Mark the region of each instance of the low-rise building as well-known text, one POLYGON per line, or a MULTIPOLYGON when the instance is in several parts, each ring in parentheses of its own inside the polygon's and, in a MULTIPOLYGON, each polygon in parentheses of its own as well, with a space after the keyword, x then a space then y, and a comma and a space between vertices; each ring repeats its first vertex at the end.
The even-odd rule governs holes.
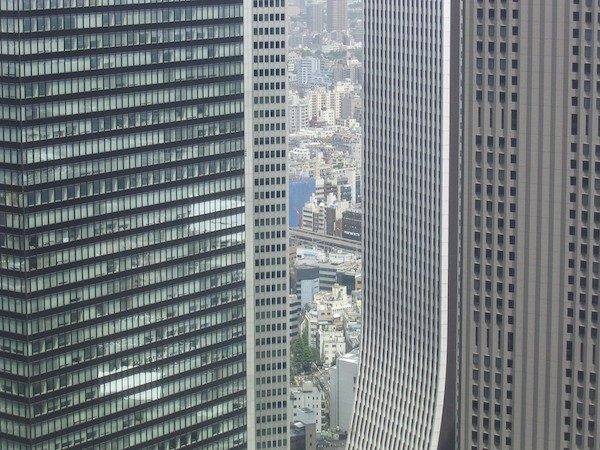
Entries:
POLYGON ((307 422, 311 416, 311 412, 314 413, 314 421, 316 425, 316 432, 320 434, 322 426, 322 412, 323 396, 321 391, 311 381, 304 381, 301 387, 291 387, 290 392, 290 398, 292 405, 292 421, 298 421, 307 422))
POLYGON ((359 355, 358 349, 337 358, 335 366, 330 369, 330 389, 329 396, 330 418, 330 429, 336 431, 345 432, 349 429, 352 413, 358 371, 359 355))
POLYGON ((320 325, 317 335, 317 342, 321 359, 325 365, 330 365, 334 363, 338 355, 345 353, 346 349, 346 343, 343 323, 340 316, 335 315, 331 322, 320 325))

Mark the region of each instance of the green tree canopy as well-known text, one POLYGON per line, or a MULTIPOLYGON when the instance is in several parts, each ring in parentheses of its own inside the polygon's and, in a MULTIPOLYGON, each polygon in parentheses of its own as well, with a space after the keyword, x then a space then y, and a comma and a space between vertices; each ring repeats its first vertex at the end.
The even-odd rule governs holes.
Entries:
POLYGON ((313 370, 313 364, 320 366, 322 365, 318 349, 309 345, 307 332, 302 334, 302 335, 292 340, 290 344, 291 354, 291 364, 292 376, 311 373, 313 370))

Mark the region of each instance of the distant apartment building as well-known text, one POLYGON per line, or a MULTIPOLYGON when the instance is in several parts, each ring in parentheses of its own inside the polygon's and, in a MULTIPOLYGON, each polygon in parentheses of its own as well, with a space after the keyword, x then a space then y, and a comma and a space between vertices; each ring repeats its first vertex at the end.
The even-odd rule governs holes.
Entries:
POLYGON ((317 119, 329 125, 335 125, 339 119, 358 118, 357 112, 361 111, 362 107, 361 88, 357 85, 346 80, 337 82, 332 88, 327 88, 322 86, 314 87, 305 92, 305 98, 308 104, 308 114, 311 119, 317 119))
POLYGON ((317 199, 316 195, 312 195, 309 201, 304 206, 302 210, 302 221, 301 228, 305 230, 320 233, 324 233, 325 229, 325 214, 326 208, 324 202, 317 199))
POLYGON ((323 394, 311 381, 304 381, 300 387, 290 387, 290 397, 292 404, 292 420, 302 420, 306 410, 314 412, 316 428, 316 433, 321 433, 322 429, 322 418, 323 394))
POLYGON ((320 71, 320 59, 313 57, 303 57, 298 60, 296 64, 297 76, 297 80, 298 88, 307 88, 313 86, 313 79, 320 71))
POLYGON ((359 355, 359 350, 357 349, 338 357, 335 364, 330 370, 330 389, 329 393, 330 429, 336 431, 345 432, 349 430, 351 420, 358 373, 359 355))
POLYGON ((299 299, 302 307, 312 302, 315 296, 320 290, 320 272, 318 267, 304 266, 301 265, 296 267, 296 284, 295 289, 296 295, 299 299))
POLYGON ((327 31, 331 32, 336 31, 342 31, 347 30, 348 26, 348 0, 327 0, 327 31))
POLYGON ((358 241, 360 242, 362 238, 362 223, 363 217, 362 212, 358 211, 352 211, 348 210, 350 211, 345 211, 342 215, 342 238, 358 241))
POLYGON ((321 359, 325 365, 329 365, 333 364, 338 355, 345 353, 347 351, 344 330, 343 321, 340 315, 334 315, 331 322, 326 324, 321 324, 317 333, 317 347, 319 350, 321 359))
POLYGON ((310 120, 309 111, 309 106, 307 100, 298 96, 295 92, 289 95, 288 110, 288 125, 290 134, 294 134, 303 129, 308 128, 310 120))
POLYGON ((325 17, 326 7, 323 1, 320 2, 316 1, 307 5, 306 6, 307 24, 308 30, 314 33, 320 33, 324 31, 326 24, 325 17))

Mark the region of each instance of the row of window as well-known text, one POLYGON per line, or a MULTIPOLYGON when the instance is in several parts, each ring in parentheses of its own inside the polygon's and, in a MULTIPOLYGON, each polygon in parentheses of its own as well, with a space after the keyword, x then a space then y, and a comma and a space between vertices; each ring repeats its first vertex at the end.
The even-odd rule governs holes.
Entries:
MULTIPOLYGON (((83 245, 73 245, 66 249, 56 249, 49 252, 37 254, 30 253, 30 258, 37 258, 49 261, 53 264, 73 263, 83 260, 93 259, 99 255, 103 256, 125 252, 132 253, 136 250, 145 249, 150 246, 157 246, 194 236, 201 236, 207 239, 215 239, 223 241, 227 241, 221 233, 225 231, 231 231, 244 225, 244 215, 242 211, 241 213, 221 215, 209 214, 200 221, 181 223, 165 228, 144 231, 133 235, 120 236, 106 230, 111 239, 104 241, 87 243, 83 245), (222 232, 217 236, 205 236, 216 232, 222 232)), ((57 243, 73 242, 88 238, 77 234, 83 227, 72 227, 67 230, 59 230, 29 237, 29 248, 34 249, 57 243), (55 241, 40 242, 41 237, 51 235, 57 240, 55 241)), ((187 244, 190 251, 201 251, 214 245, 202 240, 195 240, 187 244)), ((243 231, 241 234, 243 243, 243 231)))
MULTIPOLYGON (((110 414, 130 408, 131 397, 114 398, 114 394, 129 391, 131 396, 137 398, 139 403, 151 401, 153 396, 159 393, 162 398, 191 389, 197 390, 203 386, 205 382, 214 382, 213 374, 214 368, 187 377, 183 376, 172 381, 165 380, 158 388, 155 383, 162 375, 160 371, 153 369, 140 372, 133 364, 130 368, 124 367, 120 370, 109 373, 100 373, 97 382, 87 387, 75 390, 70 377, 62 376, 58 379, 54 377, 46 381, 33 383, 29 390, 32 394, 35 402, 32 408, 28 401, 18 402, 7 400, 0 400, 1 407, 3 412, 22 417, 30 417, 32 412, 34 416, 38 417, 48 413, 56 414, 62 409, 80 405, 84 406, 91 400, 100 400, 91 413, 104 410, 104 414, 110 414), (59 394, 52 397, 40 398, 43 394, 52 392, 59 394), (102 397, 113 396, 107 400, 102 397)), ((243 354, 243 344, 234 344, 237 348, 233 351, 231 345, 227 347, 226 351, 215 350, 200 356, 210 361, 225 361, 233 357, 243 354), (206 355, 215 354, 212 358, 206 355)), ((212 388, 228 396, 233 393, 226 384, 212 388)), ((210 391, 203 391, 203 402, 215 400, 210 391)), ((31 400, 31 395, 26 398, 31 400)))
POLYGON ((29 11, 42 10, 45 12, 48 10, 75 8, 112 6, 119 5, 152 5, 151 7, 156 8, 163 4, 168 7, 173 0, 0 0, 0 9, 4 11, 29 11))
POLYGON ((163 50, 154 49, 105 54, 97 56, 78 56, 28 61, 7 61, 0 66, 0 76, 15 77, 47 76, 52 75, 70 75, 76 72, 95 71, 100 69, 117 68, 124 70, 130 70, 136 67, 162 63, 169 64, 191 61, 201 62, 209 59, 242 56, 243 43, 223 43, 219 44, 199 45, 163 50))
MULTIPOLYGON (((192 199, 222 192, 241 189, 244 181, 240 175, 181 186, 174 186, 154 191, 135 194, 99 201, 43 210, 39 212, 25 214, 0 211, 0 227, 22 229, 24 225, 31 229, 48 225, 53 225, 83 219, 91 219, 99 214, 124 213, 131 210, 153 205, 158 206, 184 199, 192 199)), ((213 205, 215 211, 231 208, 227 201, 220 199, 194 203, 194 207, 200 208, 193 215, 201 215, 212 212, 205 207, 213 205)), ((166 221, 166 214, 159 210, 156 215, 160 216, 161 222, 166 221)), ((0 233, 0 247, 4 247, 3 239, 8 239, 9 235, 3 237, 0 233)), ((185 217, 190 211, 182 212, 179 218, 185 217)), ((131 227, 131 223, 123 221, 123 226, 131 227)), ((151 220, 147 220, 148 225, 151 220)))
MULTIPOLYGON (((207 118, 217 118, 221 116, 236 114, 241 114, 243 110, 243 100, 233 100, 214 103, 175 107, 164 109, 116 114, 107 116, 30 126, 0 127, 0 138, 6 142, 23 143, 31 143, 36 141, 61 138, 117 130, 132 130, 133 128, 164 124, 175 124, 186 121, 207 118)), ((194 125, 196 129, 192 133, 199 137, 211 136, 241 131, 243 126, 242 119, 230 119, 194 125)), ((182 130, 179 134, 174 136, 177 141, 184 138, 182 130)), ((39 109, 32 107, 31 114, 36 110, 35 114, 39 114, 39 109)), ((73 115, 78 104, 74 104, 71 113, 73 115)))
POLYGON ((77 50, 100 49, 110 49, 140 45, 203 41, 211 39, 238 38, 242 37, 242 25, 238 23, 228 23, 224 24, 209 24, 192 27, 149 29, 117 32, 71 35, 33 39, 29 36, 19 40, 17 44, 14 40, 5 39, 0 41, 0 55, 15 55, 15 46, 19 45, 19 54, 23 56, 77 50))
MULTIPOLYGON (((72 226, 67 229, 53 230, 29 237, 27 248, 31 249, 83 239, 105 235, 109 235, 114 239, 114 233, 132 228, 136 229, 153 225, 159 223, 164 223, 186 218, 199 217, 209 213, 210 217, 203 217, 203 220, 184 224, 187 228, 184 233, 190 235, 202 233, 211 230, 215 231, 229 227, 240 226, 239 220, 226 218, 233 217, 233 211, 244 207, 243 199, 239 196, 221 198, 220 209, 211 211, 209 208, 218 204, 211 201, 203 206, 194 204, 190 206, 184 205, 163 209, 156 214, 143 213, 76 226, 72 226), (217 211, 231 211, 226 215, 214 216, 217 211)), ((0 233, 0 247, 25 250, 24 238, 20 235, 5 233, 0 233)), ((171 226, 157 231, 164 240, 163 233, 173 236, 179 236, 181 232, 181 226, 171 226)), ((70 260, 76 256, 69 252, 56 253, 57 258, 70 260)), ((149 234, 148 238, 156 239, 156 234, 149 234)), ((130 237, 134 240, 140 239, 140 235, 130 237)), ((126 245, 132 246, 133 241, 126 245)))
POLYGON ((208 64, 200 64, 183 67, 167 67, 156 69, 113 74, 63 78, 56 80, 43 80, 36 82, 30 82, 0 83, 0 98, 25 99, 74 94, 83 95, 95 95, 99 92, 106 92, 125 87, 154 86, 165 83, 179 82, 238 75, 242 75, 242 62, 235 62, 217 63, 212 61, 208 64))
MULTIPOLYGON (((30 120, 103 112, 113 112, 117 109, 130 109, 144 107, 142 111, 138 112, 142 125, 158 122, 159 106, 180 102, 202 101, 197 107, 201 117, 206 117, 205 111, 208 107, 208 100, 212 98, 223 99, 223 97, 242 93, 242 81, 228 81, 201 85, 162 87, 158 89, 128 93, 120 93, 79 99, 55 101, 46 103, 40 102, 29 105, 1 105, 0 110, 1 116, 11 120, 30 120)), ((180 117, 186 117, 188 106, 183 105, 177 107, 180 117)))
MULTIPOLYGON (((189 341, 183 339, 175 342, 168 346, 164 346, 149 349, 142 353, 118 356, 102 367, 109 367, 109 372, 100 372, 104 383, 118 384, 120 380, 131 375, 128 371, 137 368, 143 364, 149 364, 162 360, 165 354, 169 357, 193 351, 198 347, 199 338, 196 336, 189 341), (178 347, 177 353, 172 349, 178 347), (144 356, 144 359, 137 359, 144 356)), ((51 376, 30 384, 5 378, 0 386, 0 391, 26 399, 51 393, 61 393, 78 384, 82 379, 79 371, 62 375, 51 376)), ((204 366, 241 355, 245 353, 245 342, 242 340, 228 345, 221 345, 217 348, 200 355, 200 363, 204 366)), ((83 403, 82 390, 69 393, 60 397, 50 398, 62 404, 64 402, 70 406, 74 404, 83 403)), ((222 342, 223 334, 216 331, 211 331, 203 334, 201 347, 222 342)), ((9 407, 13 409, 13 413, 19 415, 24 414, 23 405, 18 402, 7 402, 5 407, 2 411, 7 412, 9 407)), ((232 334, 236 338, 243 335, 243 328, 237 325, 232 334)), ((100 395, 110 395, 111 391, 100 395)), ((154 368, 147 370, 154 373, 154 368)), ((89 400, 86 395, 85 400, 89 400)))
POLYGON ((145 25, 150 26, 160 24, 212 20, 217 19, 242 18, 242 4, 233 4, 211 5, 202 6, 198 5, 179 7, 172 5, 167 8, 152 8, 123 11, 110 9, 105 12, 90 12, 71 14, 65 14, 64 9, 62 14, 51 15, 47 14, 34 16, 23 14, 0 18, 0 33, 25 33, 64 30, 88 30, 94 28, 122 27, 129 25, 145 25))
MULTIPOLYGON (((178 284, 159 288, 143 293, 135 293, 130 296, 107 300, 90 307, 86 305, 78 308, 72 308, 67 312, 52 314, 48 311, 43 317, 30 316, 27 321, 10 317, 0 317, 0 327, 4 332, 23 335, 27 334, 34 338, 38 333, 53 332, 59 332, 63 327, 93 320, 106 316, 115 317, 119 316, 118 321, 133 321, 142 325, 147 325, 155 321, 178 317, 238 301, 245 297, 245 286, 226 289, 210 294, 198 295, 191 299, 180 300, 180 298, 190 295, 189 284, 178 284), (137 313, 137 309, 155 305, 156 307, 141 314, 137 313), (168 306, 163 305, 168 302, 168 306)), ((61 306, 72 305, 80 300, 70 298, 70 293, 61 306)))
MULTIPOLYGON (((6 359, 1 362, 2 371, 21 375, 28 374, 34 377, 31 382, 38 380, 48 383, 54 379, 54 383, 62 382, 60 373, 68 366, 72 385, 77 385, 91 381, 97 382, 99 373, 108 375, 132 368, 143 366, 145 370, 151 371, 160 366, 163 376, 175 376, 187 370, 191 370, 221 361, 225 357, 229 358, 233 355, 236 347, 222 345, 227 341, 241 338, 245 333, 244 323, 217 330, 204 332, 200 337, 196 336, 192 339, 185 337, 179 341, 171 342, 166 345, 150 348, 138 348, 136 352, 121 356, 117 355, 114 359, 79 369, 77 363, 83 361, 83 357, 79 354, 60 354, 38 360, 26 366, 25 372, 18 370, 23 368, 23 362, 13 359, 6 359), (199 338, 204 343, 203 347, 218 346, 211 352, 197 355, 199 338), (173 363, 174 358, 179 361, 173 363), (53 375, 53 371, 60 371, 53 375)), ((61 383, 60 388, 64 387, 61 383)))
MULTIPOLYGON (((135 254, 135 250, 144 249, 141 239, 136 241, 136 237, 120 238, 121 244, 110 241, 85 245, 24 258, 8 255, 0 255, 0 268, 23 272, 28 272, 48 268, 63 270, 61 266, 65 264, 85 263, 100 257, 111 255, 116 258, 82 267, 85 273, 89 272, 90 276, 102 276, 107 274, 140 268, 164 261, 168 261, 218 250, 238 245, 244 242, 244 231, 235 233, 233 229, 227 226, 228 221, 224 218, 222 221, 218 220, 207 221, 206 226, 218 227, 219 235, 208 236, 209 230, 203 231, 198 227, 191 225, 192 231, 189 236, 197 235, 203 238, 166 247, 158 243, 150 244, 160 248, 135 254), (119 257, 123 252, 127 252, 126 256, 119 257)), ((201 266, 205 265, 201 262, 197 262, 201 266)))
MULTIPOLYGON (((20 186, 62 180, 65 176, 69 179, 80 176, 144 167, 152 165, 158 165, 175 160, 179 161, 240 151, 244 146, 243 138, 222 138, 218 141, 202 142, 195 141, 187 144, 170 147, 164 145, 164 140, 160 149, 150 150, 145 148, 162 138, 171 137, 170 134, 149 131, 145 133, 136 133, 132 135, 107 137, 103 139, 95 139, 87 141, 81 146, 77 146, 66 143, 24 150, 24 161, 18 164, 31 164, 45 162, 43 166, 36 170, 27 171, 0 169, 0 184, 10 184, 20 186), (100 153, 106 153, 105 158, 91 161, 91 173, 89 170, 90 162, 84 162, 77 164, 65 164, 69 158, 100 153), (60 170, 50 166, 47 161, 57 161, 62 165, 60 170), (119 151, 120 154, 109 159, 109 152, 119 151), (144 148, 143 153, 138 150, 144 148)), ((5 149, 4 153, 9 153, 9 149, 5 149)))
MULTIPOLYGON (((205 314, 200 318, 194 317, 176 322, 171 322, 161 326, 157 319, 151 317, 146 319, 155 324, 156 328, 114 339, 110 341, 81 348, 62 354, 70 357, 73 362, 79 362, 112 356, 117 359, 121 352, 141 348, 145 346, 167 340, 167 344, 177 337, 184 339, 188 333, 193 333, 185 342, 181 341, 178 345, 182 346, 188 351, 213 345, 213 340, 209 334, 198 335, 196 331, 227 323, 243 316, 243 305, 205 314)), ((75 344, 114 335, 126 333, 127 329, 122 328, 129 324, 143 323, 147 320, 137 321, 132 320, 128 321, 124 320, 115 320, 116 324, 103 323, 77 330, 58 334, 34 340, 30 342, 31 357, 62 348, 67 351, 75 344)), ((136 361, 130 360, 130 366, 136 366, 146 361, 136 361)), ((239 327, 236 334, 243 335, 243 330, 239 327)), ((226 327, 222 326, 219 331, 226 327)))
MULTIPOLYGON (((0 190, 0 205, 19 207, 31 207, 76 199, 86 198, 107 193, 114 192, 120 195, 127 194, 127 191, 143 187, 156 187, 176 181, 187 180, 191 181, 205 176, 235 172, 243 169, 243 160, 241 156, 170 168, 156 169, 152 171, 139 172, 134 175, 126 175, 105 179, 66 185, 27 192, 8 191, 0 190)), ((115 168, 111 171, 110 165, 106 165, 104 160, 82 162, 76 168, 83 169, 84 173, 79 172, 74 176, 68 177, 67 179, 79 178, 98 173, 109 173, 119 170, 115 168)), ((140 155, 133 155, 129 157, 114 158, 112 162, 125 162, 140 160, 140 155)), ((138 167, 127 164, 124 170, 138 167)))
MULTIPOLYGON (((232 152, 239 152, 243 147, 243 139, 228 139, 223 141, 204 143, 195 142, 185 146, 179 146, 172 148, 149 149, 143 152, 124 152, 117 156, 110 155, 108 148, 106 157, 82 162, 66 163, 71 155, 64 150, 58 155, 51 153, 41 154, 27 151, 25 160, 34 156, 46 162, 41 168, 33 170, 20 170, 0 169, 0 184, 19 186, 30 186, 43 183, 68 180, 86 176, 140 168, 156 165, 160 165, 162 170, 175 170, 175 179, 191 178, 193 173, 203 174, 214 173, 212 167, 221 167, 221 162, 198 163, 178 166, 171 169, 163 168, 164 163, 177 161, 183 164, 188 160, 232 152), (52 166, 50 161, 57 161, 60 165, 52 166), (198 169, 193 168, 198 165, 198 169)), ((243 167, 243 163, 239 165, 237 157, 228 158, 222 157, 226 164, 239 168, 243 167)), ((96 141, 109 147, 111 141, 96 141)), ((137 177, 130 177, 132 183, 137 177)))
MULTIPOLYGON (((112 243, 111 249, 129 250, 163 242, 169 239, 178 239, 203 233, 218 231, 243 225, 242 215, 238 212, 243 206, 243 202, 239 202, 236 197, 227 197, 220 205, 223 209, 208 212, 208 217, 201 214, 206 208, 198 209, 195 205, 164 209, 148 216, 146 213, 102 221, 29 235, 26 246, 23 236, 18 234, 0 233, 0 247, 24 250, 26 248, 30 250, 106 235, 110 235, 112 243), (168 226, 164 226, 160 229, 130 236, 126 238, 115 236, 117 232, 132 229, 136 229, 159 223, 165 223, 185 218, 189 220, 184 224, 180 223, 168 226), (187 208, 187 212, 183 214, 179 212, 183 208, 187 208)), ((54 250, 53 253, 58 261, 77 261, 79 252, 88 251, 100 255, 104 254, 97 246, 107 246, 107 243, 95 243, 82 248, 78 247, 62 251, 54 250)), ((99 211, 106 209, 100 206, 99 211)))
MULTIPOLYGON (((166 268, 152 270, 122 277, 118 279, 122 286, 128 289, 140 288, 176 278, 202 273, 206 270, 213 270, 230 265, 244 263, 244 251, 235 251, 235 252, 207 259, 204 264, 202 260, 178 263, 166 268)), ((0 289, 5 291, 21 293, 31 293, 63 286, 73 283, 79 283, 85 280, 93 280, 98 281, 98 277, 103 277, 108 274, 105 264, 100 263, 38 276, 31 276, 26 279, 7 275, 0 277, 0 289)), ((114 278, 111 282, 103 281, 95 284, 96 289, 101 288, 108 290, 108 286, 114 287, 114 278)), ((210 281, 205 278, 205 286, 208 288, 212 287, 210 281)), ((157 259, 154 264, 161 262, 157 259)), ((227 282, 238 280, 228 280, 227 282)), ((149 262, 148 266, 153 265, 149 262)))
MULTIPOLYGON (((76 364, 85 360, 85 353, 79 353, 59 354, 33 361, 20 360, 8 358, 0 358, 0 372, 10 373, 22 377, 32 377, 31 382, 38 380, 64 388, 63 375, 50 373, 66 367, 70 368, 67 381, 71 380, 69 385, 76 385, 98 380, 98 372, 108 374, 144 365, 157 366, 161 361, 165 362, 179 356, 185 357, 191 353, 196 353, 200 341, 203 347, 214 346, 224 355, 232 356, 236 347, 222 345, 228 340, 237 339, 245 335, 245 327, 243 323, 215 330, 203 332, 201 336, 184 337, 178 341, 151 348, 139 348, 136 352, 121 356, 117 354, 113 359, 105 362, 99 362, 94 365, 78 369, 76 364)), ((207 353, 198 358, 187 359, 176 363, 170 375, 175 375, 185 370, 192 370, 220 360, 221 356, 207 353)), ((94 348, 90 347, 88 359, 98 357, 98 347, 94 348)), ((18 384, 15 386, 3 387, 3 390, 21 389, 18 384)), ((166 377, 169 370, 169 366, 162 366, 161 369, 166 377)), ((30 395, 26 392, 18 391, 18 395, 30 395)), ((2 383, 9 383, 8 379, 2 383)))
MULTIPOLYGON (((208 406, 194 408, 195 405, 204 405, 201 401, 203 391, 198 391, 170 400, 165 400, 159 404, 144 408, 138 405, 133 412, 92 425, 80 430, 69 433, 68 429, 90 421, 104 417, 108 414, 119 411, 121 401, 109 402, 79 410, 75 413, 55 417, 54 420, 41 422, 34 425, 25 425, 7 421, 4 432, 24 438, 32 435, 36 437, 47 436, 58 432, 61 440, 82 438, 77 444, 97 438, 114 435, 130 427, 154 421, 167 420, 160 424, 160 436, 195 425, 199 427, 203 424, 219 417, 240 410, 240 405, 245 404, 244 386, 236 386, 239 396, 208 406), (172 427, 169 426, 169 419, 174 420, 168 416, 177 416, 172 427), (180 414, 188 409, 187 414, 180 414)), ((225 377, 237 376, 243 378, 243 363, 238 362, 213 370, 225 377)), ((207 430, 206 437, 225 431, 223 423, 217 422, 201 428, 207 430)), ((140 393, 139 397, 155 395, 160 396, 160 387, 144 393, 140 393)), ((128 406, 129 411, 134 410, 135 398, 133 395, 128 406)), ((145 429, 146 436, 142 442, 146 441, 151 435, 149 429, 145 429)))

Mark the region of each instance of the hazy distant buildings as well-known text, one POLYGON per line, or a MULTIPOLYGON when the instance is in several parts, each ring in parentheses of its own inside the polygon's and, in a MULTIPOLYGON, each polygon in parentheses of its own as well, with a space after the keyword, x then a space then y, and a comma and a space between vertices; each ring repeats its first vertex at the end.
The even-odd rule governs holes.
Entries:
POLYGON ((365 5, 365 111, 363 177, 364 244, 363 325, 361 355, 354 414, 349 435, 349 449, 454 449, 455 361, 454 321, 456 316, 456 279, 454 220, 450 200, 457 187, 450 184, 452 164, 456 157, 458 137, 450 131, 458 125, 450 96, 456 73, 450 63, 458 54, 450 55, 451 43, 459 43, 451 32, 451 7, 460 3, 441 0, 422 2, 391 0, 378 1, 366 0, 365 5))
POLYGON ((364 71, 363 64, 357 60, 351 59, 353 60, 346 60, 336 61, 332 68, 333 74, 333 79, 334 83, 341 82, 348 80, 354 84, 362 84, 363 80, 364 71))
POLYGON ((304 57, 299 59, 296 63, 297 73, 297 82, 299 88, 306 88, 312 86, 313 82, 313 78, 320 72, 320 59, 313 57, 304 57))
POLYGON ((359 118, 359 114, 362 110, 362 91, 360 85, 345 80, 336 83, 334 87, 330 89, 323 86, 316 86, 304 92, 304 98, 308 105, 308 115, 310 119, 315 119, 327 125, 334 125, 338 123, 338 119, 359 118))
POLYGON ((325 14, 326 8, 324 2, 314 2, 306 6, 307 22, 308 30, 314 33, 320 33, 324 31, 326 23, 325 20, 325 14))
POLYGON ((305 98, 301 98, 296 94, 289 93, 290 100, 288 103, 288 113, 289 133, 294 134, 303 129, 307 128, 311 117, 309 115, 309 105, 305 98))
POLYGON ((348 8, 347 4, 348 0, 327 0, 327 31, 331 32, 334 31, 343 31, 347 30, 348 26, 348 8))

